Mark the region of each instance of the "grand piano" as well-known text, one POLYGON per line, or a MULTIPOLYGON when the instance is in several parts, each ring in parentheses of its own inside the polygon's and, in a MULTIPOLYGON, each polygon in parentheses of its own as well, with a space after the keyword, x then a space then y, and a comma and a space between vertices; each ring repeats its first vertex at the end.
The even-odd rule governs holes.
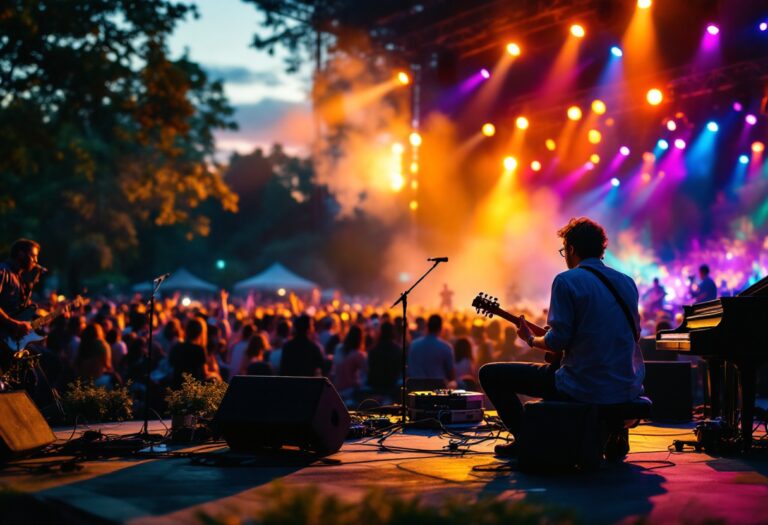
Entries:
POLYGON ((741 421, 742 446, 746 451, 751 447, 755 400, 756 376, 759 365, 768 359, 768 276, 733 297, 724 297, 684 307, 684 320, 677 329, 658 331, 656 338, 656 350, 673 351, 683 354, 701 356, 708 364, 710 404, 710 417, 722 417, 734 431, 741 421), (740 418, 738 409, 739 401, 741 405, 740 418))

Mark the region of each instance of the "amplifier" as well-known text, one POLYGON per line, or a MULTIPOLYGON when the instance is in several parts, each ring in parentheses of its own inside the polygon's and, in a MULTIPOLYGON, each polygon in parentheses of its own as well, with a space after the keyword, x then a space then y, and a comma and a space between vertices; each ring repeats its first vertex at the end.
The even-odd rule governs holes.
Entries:
POLYGON ((411 408, 408 412, 412 422, 417 422, 425 420, 437 420, 446 425, 454 424, 477 423, 483 420, 483 409, 455 410, 424 410, 411 408))
POLYGON ((467 411, 478 410, 482 412, 484 395, 482 393, 459 390, 439 389, 432 391, 417 391, 408 393, 407 405, 409 409, 432 411, 460 410, 467 411))

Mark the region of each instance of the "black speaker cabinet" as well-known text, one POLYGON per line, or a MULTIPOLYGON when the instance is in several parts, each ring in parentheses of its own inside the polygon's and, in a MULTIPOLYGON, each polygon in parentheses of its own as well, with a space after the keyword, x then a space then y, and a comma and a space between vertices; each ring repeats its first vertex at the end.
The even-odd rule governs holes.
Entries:
POLYGON ((350 427, 350 416, 342 400, 329 380, 323 377, 239 376, 235 376, 231 381, 215 418, 215 423, 231 449, 240 452, 255 452, 262 449, 291 446, 325 455, 338 451, 347 435, 350 427))
POLYGON ((645 361, 645 368, 646 373, 644 383, 645 395, 651 399, 653 403, 651 411, 651 420, 658 421, 690 421, 692 417, 692 410, 693 406, 692 391, 691 363, 686 361, 669 362, 659 361, 645 361))
POLYGON ((4 460, 37 450, 50 444, 56 439, 50 427, 25 391, 17 392, 0 393, 0 460, 4 460))

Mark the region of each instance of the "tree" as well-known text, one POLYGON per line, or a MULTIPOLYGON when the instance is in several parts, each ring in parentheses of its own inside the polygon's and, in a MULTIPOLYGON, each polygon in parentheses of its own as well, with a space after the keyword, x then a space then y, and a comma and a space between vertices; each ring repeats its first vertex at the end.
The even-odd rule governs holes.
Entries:
POLYGON ((0 8, 0 218, 4 244, 23 234, 42 241, 44 256, 69 277, 70 286, 77 286, 85 274, 101 270, 129 270, 138 261, 152 260, 152 241, 169 230, 183 229, 186 239, 209 233, 210 219, 200 212, 201 204, 212 199, 228 212, 237 210, 237 197, 224 182, 214 159, 213 129, 234 127, 231 110, 220 83, 210 81, 202 69, 188 58, 170 59, 166 41, 178 21, 197 14, 190 4, 165 0, 81 0, 72 3, 53 0, 14 0, 0 8))

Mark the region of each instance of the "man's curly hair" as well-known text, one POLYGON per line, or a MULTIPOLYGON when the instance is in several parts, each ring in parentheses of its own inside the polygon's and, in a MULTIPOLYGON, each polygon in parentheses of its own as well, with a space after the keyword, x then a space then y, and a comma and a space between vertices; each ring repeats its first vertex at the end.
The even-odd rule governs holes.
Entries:
POLYGON ((607 235, 604 228, 596 222, 586 217, 572 218, 567 225, 562 228, 557 232, 558 236, 564 239, 566 244, 574 247, 575 253, 582 259, 594 257, 602 258, 608 243, 607 235))

